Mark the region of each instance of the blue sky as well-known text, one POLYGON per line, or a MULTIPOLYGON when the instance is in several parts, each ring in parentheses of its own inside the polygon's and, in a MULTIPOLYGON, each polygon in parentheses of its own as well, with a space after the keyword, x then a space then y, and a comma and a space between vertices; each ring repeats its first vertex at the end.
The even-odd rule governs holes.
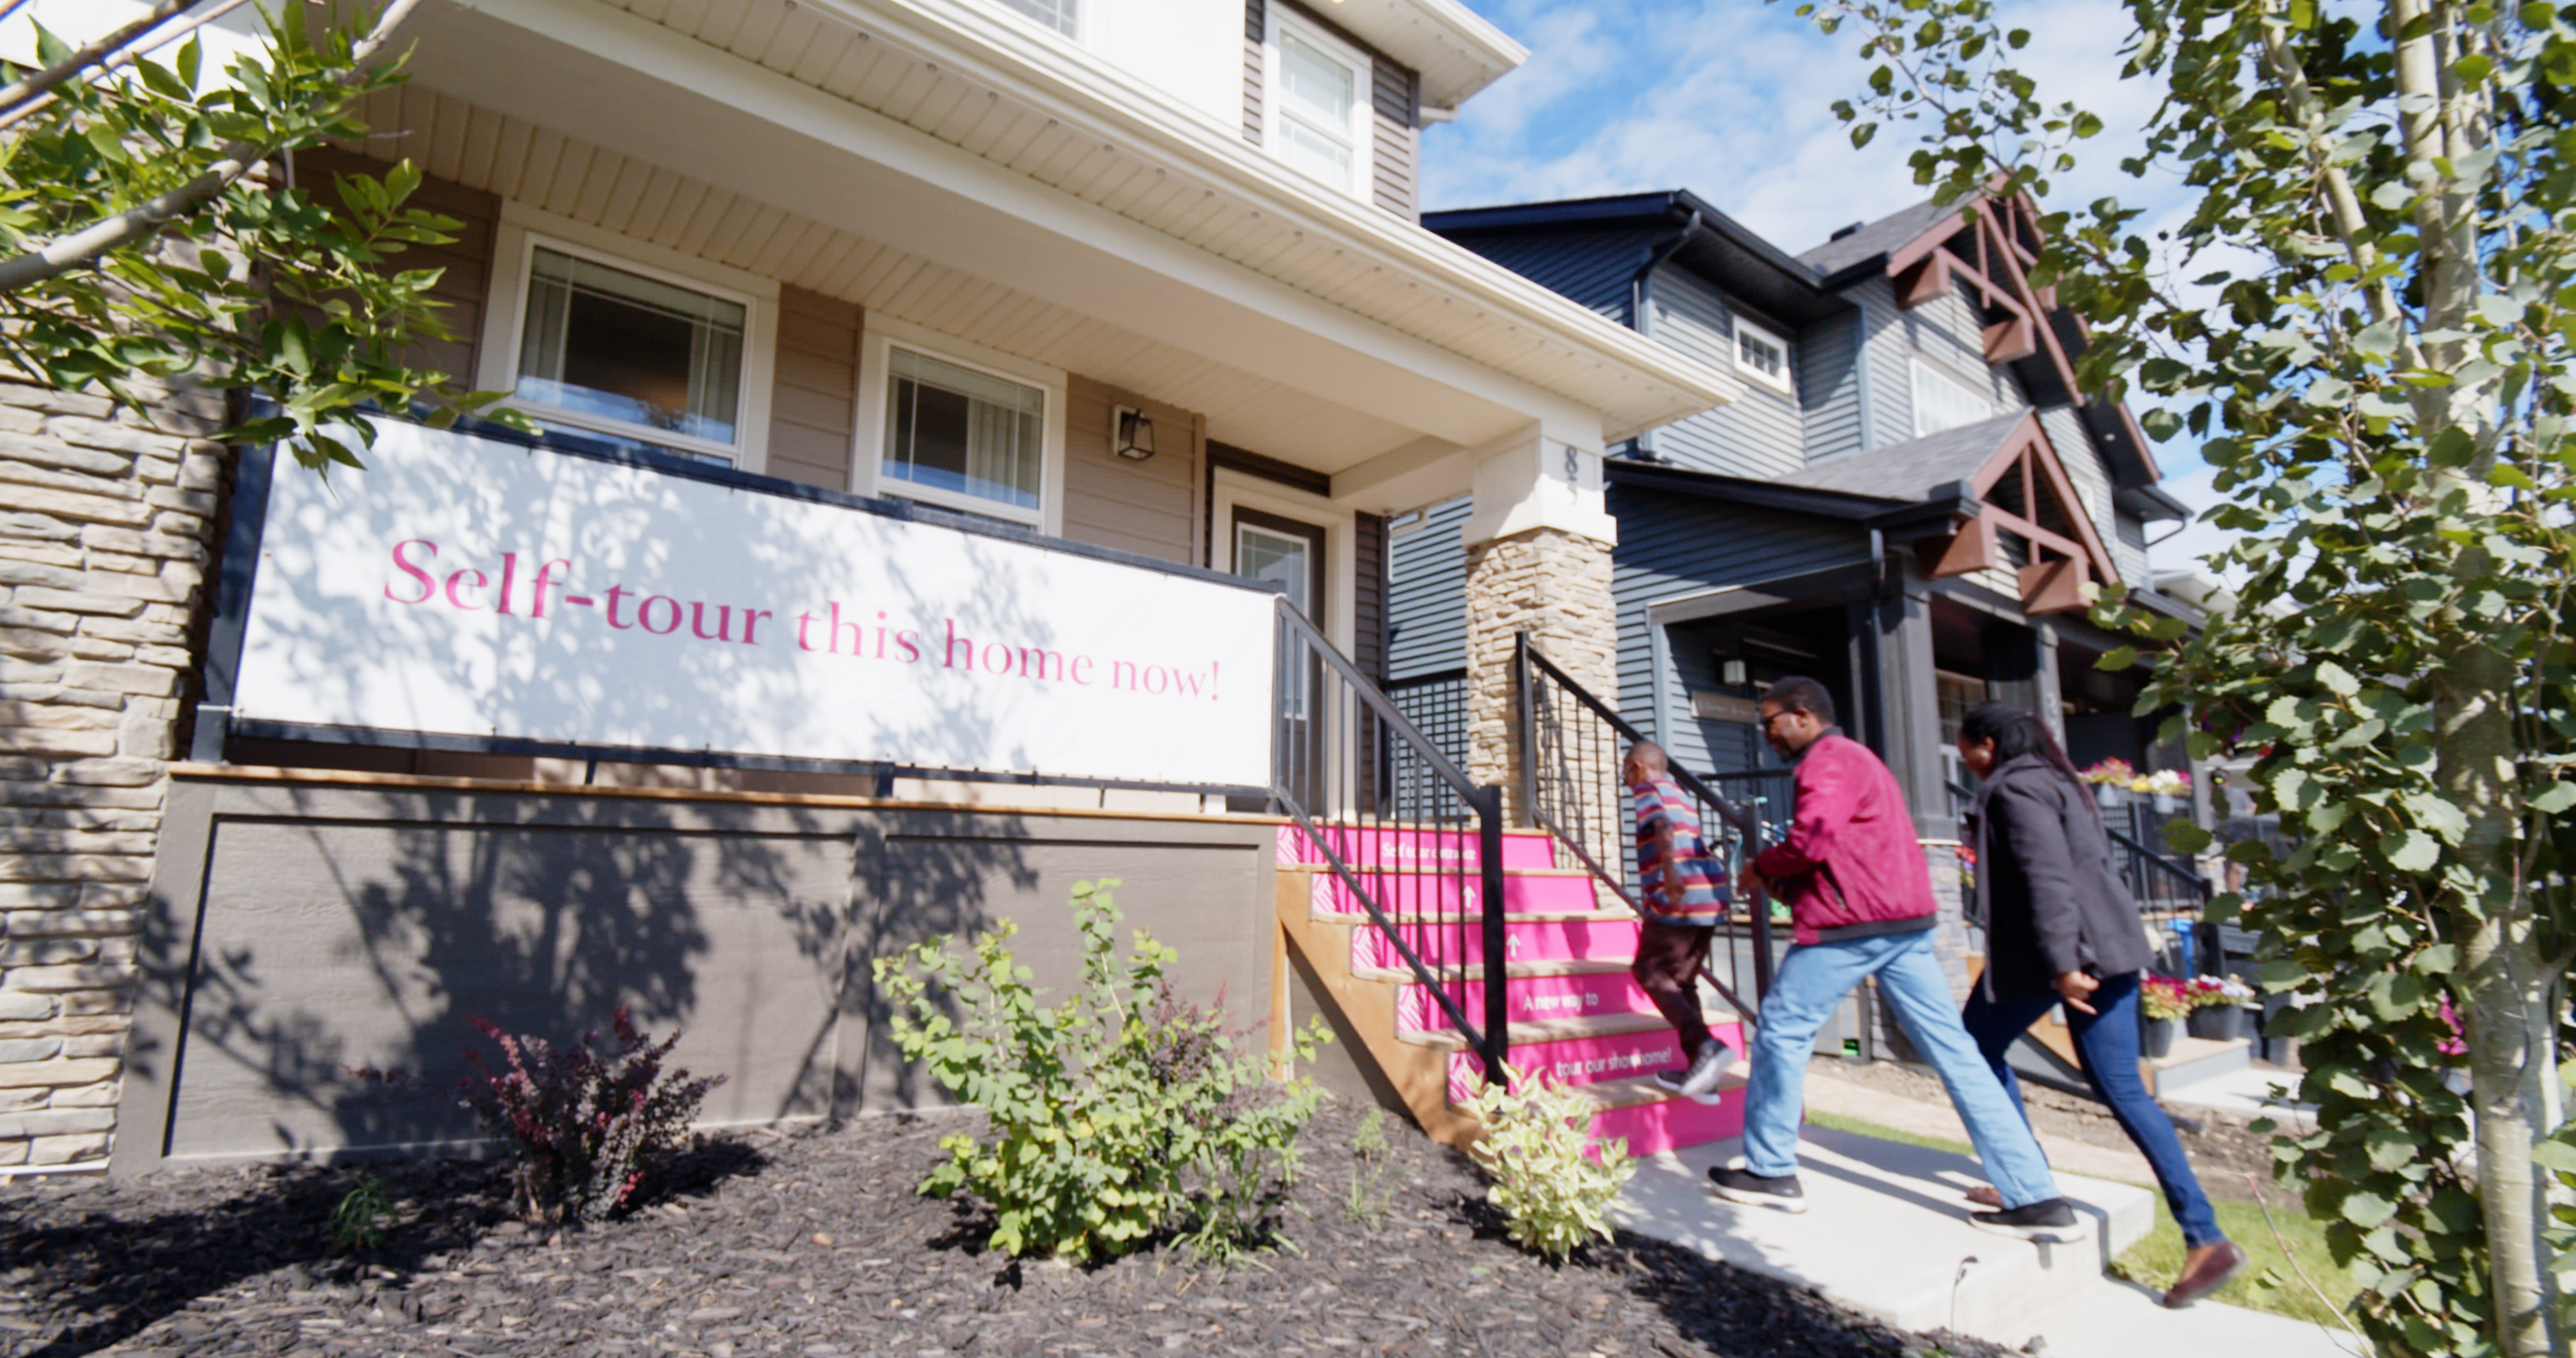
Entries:
MULTIPOLYGON (((1830 105, 1865 88, 1856 35, 1824 36, 1789 3, 1726 0, 1465 0, 1532 51, 1529 62, 1466 103, 1458 120, 1425 133, 1424 203, 1433 209, 1675 188, 1691 190, 1792 254, 1808 249, 1845 224, 1885 216, 1927 197, 1905 163, 1915 144, 1910 129, 1884 128, 1870 147, 1855 151, 1830 105)), ((2032 31, 2021 68, 2039 77, 2043 99, 2078 99, 2107 122, 2105 134, 2083 144, 2082 163, 2056 186, 2056 197, 2076 203, 2111 193, 2161 214, 2177 209, 2181 195, 2172 185, 2141 185, 2116 170, 2154 104, 2151 88, 2119 80, 2119 39, 2131 29, 2117 0, 2009 0, 1999 7, 2003 23, 2032 31)), ((2189 448, 2162 444, 2157 451, 2171 490, 2197 506, 2210 502, 2209 471, 2189 448)), ((2155 553, 2157 569, 2178 568, 2214 542, 2214 530, 2197 525, 2155 553)))

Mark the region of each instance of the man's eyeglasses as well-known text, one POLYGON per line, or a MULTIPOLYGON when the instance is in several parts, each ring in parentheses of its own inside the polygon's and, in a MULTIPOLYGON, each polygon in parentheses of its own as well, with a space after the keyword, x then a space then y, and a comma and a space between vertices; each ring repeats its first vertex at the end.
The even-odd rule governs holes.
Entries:
POLYGON ((1759 722, 1759 729, 1767 736, 1775 722, 1791 713, 1788 709, 1777 709, 1760 715, 1759 722))

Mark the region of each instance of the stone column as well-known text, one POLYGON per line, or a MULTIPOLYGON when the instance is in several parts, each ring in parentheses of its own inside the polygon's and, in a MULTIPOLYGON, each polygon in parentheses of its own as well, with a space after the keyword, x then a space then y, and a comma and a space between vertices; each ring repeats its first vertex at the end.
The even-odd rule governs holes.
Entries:
MULTIPOLYGON (((1469 774, 1480 784, 1501 784, 1512 824, 1530 824, 1520 785, 1524 756, 1516 741, 1517 701, 1512 664, 1516 637, 1522 633, 1581 686, 1615 709, 1618 701, 1617 620, 1612 595, 1611 551, 1617 528, 1603 506, 1600 451, 1534 427, 1481 452, 1475 473, 1474 510, 1462 534, 1466 550, 1467 663, 1469 670, 1469 774)), ((1616 781, 1616 768, 1584 784, 1616 781)), ((1612 808, 1589 808, 1595 820, 1612 808)))
POLYGON ((136 963, 175 727, 203 585, 220 475, 215 402, 198 395, 164 402, 150 429, 101 399, 0 382, 0 1166, 103 1163, 113 1127, 137 975, 136 963))

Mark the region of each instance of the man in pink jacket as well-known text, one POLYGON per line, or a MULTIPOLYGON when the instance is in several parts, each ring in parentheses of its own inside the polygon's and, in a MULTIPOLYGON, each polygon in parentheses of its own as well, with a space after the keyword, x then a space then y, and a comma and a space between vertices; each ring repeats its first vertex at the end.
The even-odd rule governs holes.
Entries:
POLYGON ((1743 890, 1765 889, 1790 903, 1795 939, 1760 1009, 1745 1109, 1744 1167, 1710 1170, 1717 1193, 1726 1200, 1795 1212, 1806 1208, 1795 1162, 1805 1069, 1818 1031, 1852 989, 1874 974, 1880 994, 1915 1047, 1941 1078, 2001 1198, 2003 1210, 1971 1213, 1976 1226, 2020 1238, 2062 1240, 2082 1235, 2082 1220, 2059 1194, 2035 1139, 1963 1026, 1931 941, 1938 914, 1927 864, 1901 788, 1876 755, 1835 728, 1832 698, 1816 680, 1793 676, 1770 687, 1759 704, 1762 730, 1770 745, 1796 763, 1794 819, 1784 840, 1762 851, 1742 875, 1743 890))

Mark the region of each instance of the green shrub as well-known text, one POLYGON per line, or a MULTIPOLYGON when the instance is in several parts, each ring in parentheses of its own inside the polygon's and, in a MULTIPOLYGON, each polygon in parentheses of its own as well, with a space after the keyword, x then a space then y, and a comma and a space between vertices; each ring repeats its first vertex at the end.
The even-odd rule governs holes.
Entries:
POLYGON ((1355 1224, 1372 1228, 1382 1223, 1393 1199, 1394 1188, 1388 1181, 1391 1165, 1384 1109, 1374 1107, 1369 1110, 1352 1136, 1351 1148, 1355 1160, 1342 1206, 1345 1214, 1355 1224))
POLYGON ((328 1218, 327 1229, 334 1242, 344 1251, 361 1252, 374 1249, 382 1240, 384 1218, 392 1212, 392 1203, 382 1183, 374 1175, 362 1173, 353 1185, 336 1203, 328 1218))
MULTIPOLYGON (((874 974, 894 1012, 891 1026, 900 1050, 952 1094, 986 1110, 988 1141, 952 1134, 939 1143, 948 1156, 920 1186, 929 1195, 973 1194, 996 1212, 991 1247, 1013 1255, 1113 1256, 1135 1249, 1160 1230, 1177 1230, 1202 1254, 1222 1258, 1265 1237, 1298 1165, 1295 1141, 1320 1097, 1309 1080, 1272 1081, 1266 1052, 1239 1053, 1219 1007, 1199 1007, 1175 996, 1164 976, 1176 954, 1140 929, 1126 961, 1117 956, 1113 935, 1120 917, 1105 880, 1074 887, 1074 916, 1082 940, 1082 987, 1061 1003, 1047 1008, 1007 946, 1017 927, 1008 922, 976 939, 971 959, 959 958, 942 936, 875 963, 874 974)), ((1328 1036, 1319 1023, 1296 1040, 1300 1060, 1328 1036)))
POLYGON ((1506 1063, 1504 1083, 1487 1086, 1466 1105, 1485 1127, 1469 1153, 1493 1178, 1490 1200, 1507 1215, 1509 1238, 1546 1258, 1562 1262, 1589 1236, 1613 1237, 1604 1211, 1635 1170, 1624 1139, 1612 1137, 1591 1148, 1589 1128, 1596 1107, 1566 1087, 1528 1079, 1506 1063))

